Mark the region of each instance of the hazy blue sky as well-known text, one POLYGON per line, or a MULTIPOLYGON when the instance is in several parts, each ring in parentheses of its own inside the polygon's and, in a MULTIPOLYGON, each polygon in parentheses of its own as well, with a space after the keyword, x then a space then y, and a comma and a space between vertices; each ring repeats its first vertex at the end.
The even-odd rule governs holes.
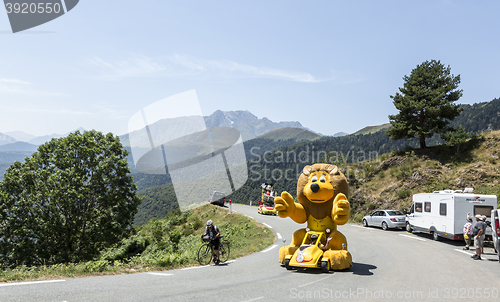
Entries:
POLYGON ((350 133, 368 125, 388 123, 388 115, 396 112, 390 98, 403 84, 402 78, 423 61, 435 59, 451 67, 452 73, 461 75, 463 96, 458 102, 470 104, 500 98, 500 18, 500 2, 496 1, 260 1, 224 1, 82 0, 73 10, 58 19, 25 32, 11 34, 6 11, 0 11, 0 132, 20 130, 35 135, 69 132, 79 127, 121 134, 127 132, 128 119, 140 109, 161 99, 187 90, 196 89, 203 113, 207 116, 217 110, 249 110, 260 118, 266 117, 274 121, 300 121, 303 125, 323 134, 332 134, 342 131, 350 133))

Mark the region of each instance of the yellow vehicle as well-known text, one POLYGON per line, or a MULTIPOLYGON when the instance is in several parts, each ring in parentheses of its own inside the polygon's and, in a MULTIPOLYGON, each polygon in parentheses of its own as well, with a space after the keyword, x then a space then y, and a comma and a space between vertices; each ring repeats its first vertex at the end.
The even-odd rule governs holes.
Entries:
POLYGON ((289 255, 285 257, 285 266, 288 271, 294 268, 321 268, 324 273, 328 272, 331 267, 329 259, 327 257, 323 257, 324 251, 322 248, 322 244, 326 244, 327 240, 325 232, 308 231, 305 236, 303 240, 302 244, 296 251, 293 255, 289 255))
POLYGON ((263 214, 273 215, 277 215, 277 213, 276 209, 272 206, 260 205, 258 209, 258 213, 263 214))
POLYGON ((273 192, 273 184, 264 183, 263 185, 262 183, 262 190, 261 201, 259 201, 259 204, 258 213, 262 214, 277 215, 277 212, 275 208, 274 198, 276 197, 272 195, 276 193, 273 192))

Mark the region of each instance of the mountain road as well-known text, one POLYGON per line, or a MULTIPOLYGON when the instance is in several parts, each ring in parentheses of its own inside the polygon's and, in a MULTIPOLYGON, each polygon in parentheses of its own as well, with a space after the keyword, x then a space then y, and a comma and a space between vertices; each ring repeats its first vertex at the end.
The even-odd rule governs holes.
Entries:
POLYGON ((433 241, 430 235, 418 234, 409 234, 402 230, 383 230, 379 228, 365 228, 360 225, 348 224, 337 227, 348 239, 348 248, 353 258, 353 268, 323 274, 320 269, 296 270, 288 271, 278 263, 279 248, 283 246, 282 238, 286 238, 288 244, 294 231, 305 226, 297 224, 289 218, 282 219, 277 216, 258 215, 256 207, 232 204, 234 211, 250 217, 268 226, 276 235, 275 243, 262 251, 219 265, 198 266, 175 270, 108 276, 0 284, 0 301, 69 301, 208 301, 317 301, 440 301, 467 300, 498 301, 500 294, 500 266, 497 255, 492 248, 485 248, 484 260, 471 260, 472 251, 462 251, 463 242, 445 240, 433 241))

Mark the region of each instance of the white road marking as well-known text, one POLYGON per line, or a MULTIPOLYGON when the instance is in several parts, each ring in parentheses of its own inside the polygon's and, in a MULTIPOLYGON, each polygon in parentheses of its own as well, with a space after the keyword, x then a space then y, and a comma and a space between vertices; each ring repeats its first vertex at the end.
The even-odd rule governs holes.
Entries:
POLYGON ((170 276, 174 274, 165 273, 151 272, 150 272, 147 274, 162 276, 170 276))
MULTIPOLYGON (((461 252, 466 254, 470 256, 474 255, 476 253, 471 253, 464 250, 456 249, 454 250, 460 252, 461 252)), ((487 259, 483 257, 483 258, 480 259, 483 261, 497 261, 495 260, 487 259)))
POLYGON ((267 252, 277 247, 277 245, 272 245, 272 246, 266 249, 261 251, 261 252, 265 253, 263 252, 267 252))
POLYGON ((471 256, 475 254, 473 253, 471 253, 464 250, 455 249, 455 251, 461 252, 471 256))
POLYGON ((282 235, 281 237, 280 233, 276 233, 276 234, 278 238, 278 239, 282 239, 282 235))
POLYGON ((333 274, 330 275, 326 277, 312 282, 298 286, 298 288, 304 287, 310 285, 321 281, 331 277, 335 275, 333 274))
POLYGON ((369 228, 357 225, 351 225, 349 226, 361 228, 368 230, 369 230, 369 228))
POLYGON ((244 302, 248 302, 260 300, 264 298, 265 297, 257 297, 259 298, 255 298, 250 300, 241 301, 244 302))
POLYGON ((424 239, 423 239, 413 236, 401 234, 398 235, 403 236, 405 237, 414 239, 422 241, 428 241, 424 239))
MULTIPOLYGON (((181 269, 181 270, 185 270, 196 269, 203 268, 207 267, 216 266, 216 264, 208 264, 210 265, 201 266, 197 266, 189 267, 181 269)), ((229 260, 231 261, 227 261, 222 264, 225 264, 234 262, 237 260, 229 260)))
POLYGON ((60 280, 52 280, 36 281, 26 282, 10 283, 6 283, 0 284, 0 287, 12 286, 23 285, 39 284, 46 283, 65 282, 67 280, 58 279, 60 280))
POLYGON ((252 219, 255 219, 253 217, 245 214, 244 216, 248 217, 252 219))
POLYGON ((266 226, 267 226, 267 227, 272 229, 273 227, 265 223, 261 223, 266 226))

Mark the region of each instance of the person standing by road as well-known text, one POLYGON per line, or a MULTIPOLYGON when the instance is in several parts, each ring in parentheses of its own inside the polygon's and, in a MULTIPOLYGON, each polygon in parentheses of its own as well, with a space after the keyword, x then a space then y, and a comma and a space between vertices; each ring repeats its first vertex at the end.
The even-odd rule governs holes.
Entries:
POLYGON ((206 231, 204 235, 202 235, 202 237, 208 235, 210 239, 212 244, 213 244, 216 258, 215 263, 218 264, 220 263, 219 255, 220 239, 220 232, 217 226, 213 224, 212 220, 208 220, 206 224, 206 231))
POLYGON ((469 250, 470 244, 471 246, 472 228, 472 219, 470 215, 470 213, 468 213, 467 216, 467 221, 464 226, 463 230, 464 238, 466 245, 463 249, 464 250, 469 250))
POLYGON ((478 214, 475 216, 476 222, 476 223, 473 228, 474 240, 474 242, 476 253, 471 257, 475 260, 481 260, 481 248, 482 246, 484 241, 486 228, 486 224, 482 221, 482 216, 478 214))

